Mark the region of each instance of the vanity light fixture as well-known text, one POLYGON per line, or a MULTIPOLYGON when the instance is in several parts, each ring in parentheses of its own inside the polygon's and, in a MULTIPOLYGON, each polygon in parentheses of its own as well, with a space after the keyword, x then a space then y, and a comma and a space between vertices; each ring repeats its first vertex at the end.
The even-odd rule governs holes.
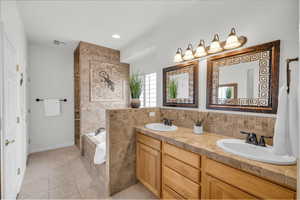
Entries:
POLYGON ((225 49, 232 49, 237 48, 241 46, 245 43, 246 38, 244 36, 238 37, 236 34, 235 28, 232 28, 230 33, 225 43, 224 48, 225 49))
POLYGON ((199 58, 207 55, 207 50, 206 52, 205 44, 204 40, 200 40, 200 42, 197 48, 196 49, 194 56, 197 58, 199 58))
POLYGON ((217 34, 215 34, 213 39, 212 42, 208 48, 208 53, 213 54, 213 53, 217 53, 223 51, 223 49, 219 40, 219 35, 217 34))
POLYGON ((187 49, 183 55, 182 48, 178 48, 176 54, 174 58, 174 62, 178 63, 181 62, 188 61, 196 59, 218 53, 220 52, 229 50, 241 47, 247 42, 247 37, 243 36, 238 36, 237 37, 235 28, 232 28, 228 37, 225 41, 220 41, 219 36, 218 34, 215 34, 213 39, 211 43, 208 47, 205 47, 205 43, 204 40, 200 40, 200 42, 195 51, 193 50, 191 42, 190 44, 189 44, 187 49))
POLYGON ((192 44, 189 44, 188 47, 185 52, 183 58, 185 61, 194 59, 193 49, 192 44))
POLYGON ((180 48, 178 48, 176 54, 174 58, 174 62, 178 63, 176 62, 182 62, 183 60, 182 53, 182 49, 180 48))

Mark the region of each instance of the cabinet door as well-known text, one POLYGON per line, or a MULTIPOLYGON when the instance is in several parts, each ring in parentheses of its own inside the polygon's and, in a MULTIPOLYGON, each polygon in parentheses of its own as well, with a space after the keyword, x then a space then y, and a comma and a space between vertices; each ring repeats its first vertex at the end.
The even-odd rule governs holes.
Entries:
POLYGON ((161 155, 160 151, 154 149, 143 144, 138 142, 137 145, 137 177, 139 180, 141 182, 151 191, 160 198, 161 178, 161 155))
POLYGON ((206 177, 206 186, 205 184, 206 190, 206 198, 209 199, 254 199, 258 199, 253 196, 230 185, 219 180, 208 175, 206 177))

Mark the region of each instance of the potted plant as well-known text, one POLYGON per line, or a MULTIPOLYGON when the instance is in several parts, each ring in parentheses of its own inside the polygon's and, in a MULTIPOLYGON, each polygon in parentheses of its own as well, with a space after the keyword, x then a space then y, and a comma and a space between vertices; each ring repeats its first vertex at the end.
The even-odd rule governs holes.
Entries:
POLYGON ((168 86, 168 90, 170 100, 171 99, 176 99, 177 97, 178 84, 176 80, 172 79, 174 80, 170 80, 168 86))
POLYGON ((226 91, 226 99, 230 99, 232 96, 232 89, 231 88, 227 88, 226 91))
POLYGON ((194 125, 193 132, 197 134, 202 134, 203 132, 203 120, 199 120, 199 118, 195 123, 194 125))
POLYGON ((142 91, 143 81, 139 73, 134 73, 130 76, 129 83, 131 95, 131 107, 134 108, 139 108, 140 106, 140 98, 139 100, 142 91))

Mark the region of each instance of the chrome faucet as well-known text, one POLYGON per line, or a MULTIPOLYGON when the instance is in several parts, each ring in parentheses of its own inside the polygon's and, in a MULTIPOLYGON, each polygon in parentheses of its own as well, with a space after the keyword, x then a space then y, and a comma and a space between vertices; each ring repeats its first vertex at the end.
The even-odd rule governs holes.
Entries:
POLYGON ((100 133, 105 131, 105 128, 102 127, 98 128, 95 132, 95 136, 99 134, 100 134, 100 133))

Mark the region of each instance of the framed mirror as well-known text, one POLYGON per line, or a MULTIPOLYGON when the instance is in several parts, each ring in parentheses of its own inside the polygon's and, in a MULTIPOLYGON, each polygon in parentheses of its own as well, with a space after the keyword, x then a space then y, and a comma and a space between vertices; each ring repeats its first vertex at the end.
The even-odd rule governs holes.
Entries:
POLYGON ((168 67, 163 69, 163 106, 184 107, 198 107, 198 61, 194 61, 187 63, 183 64, 179 64, 175 66, 168 67))
POLYGON ((235 51, 211 57, 207 61, 207 109, 229 110, 250 112, 271 113, 277 113, 277 108, 279 73, 279 64, 280 40, 235 51))

